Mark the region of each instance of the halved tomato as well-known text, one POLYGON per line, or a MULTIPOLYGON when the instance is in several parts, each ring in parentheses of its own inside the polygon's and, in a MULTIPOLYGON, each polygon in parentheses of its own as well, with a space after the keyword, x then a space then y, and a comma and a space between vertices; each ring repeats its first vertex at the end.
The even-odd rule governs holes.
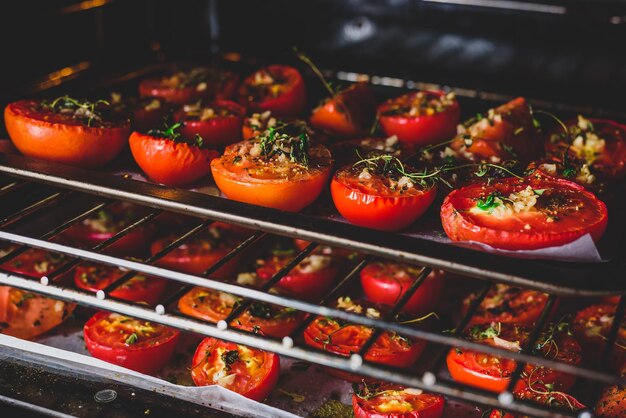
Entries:
POLYGON ((363 389, 355 392, 352 398, 353 411, 356 418, 440 418, 443 414, 445 400, 443 396, 424 392, 418 389, 410 388, 394 384, 364 384, 363 389))
POLYGON ((306 91, 303 79, 298 70, 292 67, 281 65, 273 65, 260 69, 245 79, 239 89, 239 101, 253 111, 258 112, 271 111, 276 117, 294 117, 301 114, 306 104, 306 91))
MULTIPOLYGON (((208 269, 227 254, 238 244, 240 240, 238 235, 218 226, 211 226, 205 231, 194 236, 156 261, 156 265, 186 273, 199 275, 208 269)), ((241 260, 240 256, 236 256, 217 270, 211 277, 223 279, 231 279, 239 266, 241 260)), ((159 252, 178 236, 172 235, 160 239, 152 243, 150 249, 152 256, 159 252)))
POLYGON ((5 125, 9 135, 14 144, 21 153, 29 157, 57 162, 85 168, 95 168, 105 165, 119 155, 126 145, 130 132, 130 119, 125 115, 112 112, 107 102, 101 100, 94 102, 76 100, 66 95, 52 101, 40 100, 24 100, 11 103, 4 109, 5 125))
POLYGON ((357 163, 343 167, 336 172, 331 182, 331 195, 336 208, 345 219, 354 224, 370 228, 387 231, 395 231, 407 227, 424 214, 436 197, 436 189, 433 183, 426 183, 422 182, 423 175, 413 171, 392 155, 384 154, 362 160, 357 163))
MULTIPOLYGON (((540 315, 548 299, 548 294, 533 290, 514 287, 502 284, 497 284, 491 288, 470 320, 470 324, 510 323, 525 326, 532 326, 540 315)), ((472 301, 476 298, 476 294, 472 294, 463 300, 462 312, 466 313, 472 301)))
MULTIPOLYGON (((151 305, 156 304, 160 299, 167 285, 167 280, 138 273, 113 291, 111 296, 121 299, 140 302, 145 302, 151 305)), ((74 277, 75 284, 80 288, 93 292, 104 289, 128 272, 127 271, 113 266, 96 264, 87 264, 83 263, 75 268, 74 277)))
POLYGON ((387 101, 378 107, 378 121, 384 133, 389 136, 396 135, 400 141, 422 146, 441 142, 454 137, 460 117, 460 107, 453 93, 446 93, 442 91, 420 91, 409 93, 387 101))
MULTIPOLYGON (((149 212, 143 207, 125 202, 98 211, 94 216, 89 217, 67 229, 60 236, 63 241, 68 241, 73 244, 90 248, 104 241, 109 239, 144 215, 149 212)), ((149 224, 134 229, 114 243, 107 247, 106 251, 121 255, 141 255, 145 250, 147 245, 154 233, 154 229, 149 224)))
POLYGON ((205 104, 200 101, 194 104, 187 104, 174 114, 174 121, 182 123, 180 130, 183 137, 188 138, 194 138, 196 134, 203 138, 204 142, 215 147, 227 145, 241 140, 243 121, 245 113, 245 108, 235 102, 222 100, 205 104))
MULTIPOLYGON (((3 263, 0 268, 19 274, 39 278, 48 274, 56 270, 70 260, 66 255, 58 253, 52 253, 41 249, 30 248, 21 254, 3 263)), ((1 252, 7 254, 18 247, 10 245, 1 252)))
MULTIPOLYGON (((232 327, 279 338, 290 335, 304 319, 304 313, 292 309, 255 301, 245 312, 234 321, 232 327)), ((214 323, 226 318, 239 303, 241 303, 242 298, 227 293, 196 287, 180 298, 178 304, 178 309, 184 314, 214 323)))
MULTIPOLYGON (((595 415, 604 418, 623 418, 626 410, 626 388, 618 386, 611 386, 604 389, 595 407, 595 415)), ((622 378, 626 377, 626 368, 622 367, 621 370, 621 376, 622 378)))
MULTIPOLYGON (((338 267, 331 256, 322 254, 312 254, 307 257, 275 284, 279 288, 284 290, 290 294, 309 301, 317 301, 332 288, 338 273, 338 267)), ((265 260, 258 260, 256 271, 258 276, 261 281, 266 281, 270 279, 280 270, 290 262, 293 257, 287 256, 273 256, 265 260)))
POLYGON ((144 320, 140 320, 114 313, 100 311, 90 318, 84 326, 84 338, 87 348, 93 357, 146 374, 154 373, 168 363, 174 352, 180 334, 178 330, 144 320))
MULTIPOLYGON (((372 335, 373 329, 365 326, 347 323, 327 317, 317 317, 307 328, 304 333, 305 342, 315 348, 342 356, 347 357, 354 353, 359 352, 360 348, 372 335)), ((421 354, 425 346, 425 342, 410 339, 390 331, 385 331, 377 339, 365 355, 365 360, 401 368, 405 368, 414 364, 421 354)), ((355 302, 348 297, 340 297, 337 302, 337 307, 353 313, 362 313, 371 317, 378 317, 382 314, 376 309, 361 303, 355 302)), ((328 369, 329 373, 347 380, 359 383, 363 377, 334 369, 328 369)))
POLYGON ((590 234, 593 240, 597 242, 605 231, 609 219, 605 204, 578 184, 565 180, 535 174, 523 179, 509 178, 490 184, 475 184, 455 190, 446 197, 441 208, 441 217, 443 228, 450 239, 454 241, 475 241, 484 243, 497 248, 512 250, 533 249, 563 245, 573 241, 586 234, 590 234))
POLYGON ((219 385, 254 400, 261 401, 268 396, 278 381, 280 370, 280 360, 278 355, 241 345, 212 338, 205 338, 198 347, 194 355, 191 370, 192 379, 197 386, 214 385, 219 385))
MULTIPOLYGON (((393 306, 407 291, 423 270, 423 267, 387 261, 378 261, 366 265, 360 272, 361 285, 368 300, 375 303, 393 306)), ((410 315, 424 314, 432 311, 435 307, 442 294, 444 283, 444 272, 439 270, 433 270, 422 283, 405 304, 402 311, 410 315)))
POLYGON ((542 153, 542 141, 530 108, 524 98, 519 97, 494 109, 490 109, 485 117, 480 114, 466 122, 459 130, 457 138, 451 144, 451 148, 457 152, 459 157, 472 161, 498 163, 504 160, 516 160, 526 165, 531 161, 537 159, 542 153))
POLYGON ((228 146, 221 157, 212 161, 211 168, 215 182, 223 194, 233 200, 294 212, 298 211, 315 201, 327 183, 332 163, 330 152, 324 146, 310 142, 309 134, 305 126, 295 125, 284 125, 268 129, 262 136, 228 146))
POLYGON ((186 70, 178 71, 167 75, 150 78, 142 81, 139 86, 139 92, 142 97, 149 96, 162 98, 169 102, 182 105, 193 102, 199 99, 217 100, 230 99, 233 95, 236 89, 238 78, 234 73, 219 69, 207 67, 197 67, 186 70))
POLYGON ((314 109, 308 123, 315 128, 324 131, 334 136, 347 137, 363 136, 367 134, 374 120, 376 110, 374 94, 367 83, 355 83, 337 93, 332 97, 327 99, 321 105, 314 109))
MULTIPOLYGON (((454 348, 449 351, 446 361, 449 371, 453 379, 461 383, 494 392, 501 392, 507 389, 512 374, 516 368, 516 361, 499 356, 491 355, 469 350, 462 350, 458 348, 454 348)), ((520 351, 526 342, 529 334, 528 330, 518 325, 496 323, 489 325, 475 325, 466 331, 466 336, 472 340, 512 351, 520 351)), ((553 325, 542 334, 534 350, 537 354, 553 360, 573 365, 579 365, 582 359, 580 346, 560 325, 553 325)), ((538 384, 549 385, 558 390, 568 390, 573 384, 575 380, 574 376, 540 366, 527 364, 514 390, 516 394, 521 393, 529 387, 538 384)))
POLYGON ((206 148, 204 141, 201 137, 185 138, 175 130, 182 126, 178 123, 173 125, 164 131, 153 130, 145 134, 137 132, 132 133, 129 141, 132 154, 139 167, 152 179, 169 186, 178 186, 191 183, 203 177, 209 173, 211 160, 218 155, 216 151, 206 148))
MULTIPOLYGON (((599 360, 598 353, 602 353, 605 348, 612 324, 615 319, 616 306, 607 304, 595 304, 587 307, 576 313, 573 321, 572 328, 574 334, 580 343, 588 359, 599 360)), ((611 356, 611 365, 620 370, 626 363, 626 322, 622 319, 615 344, 611 356)))
POLYGON ((559 408, 571 411, 577 411, 585 408, 585 405, 578 401, 576 398, 569 394, 562 391, 556 390, 550 385, 547 385, 537 382, 523 391, 516 394, 516 397, 523 400, 530 400, 540 404, 552 407, 559 407, 559 408))

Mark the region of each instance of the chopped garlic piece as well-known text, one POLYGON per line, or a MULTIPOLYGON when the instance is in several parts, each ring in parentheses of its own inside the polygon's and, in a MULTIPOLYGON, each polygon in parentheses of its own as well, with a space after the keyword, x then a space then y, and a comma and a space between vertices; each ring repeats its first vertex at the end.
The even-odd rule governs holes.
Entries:
POLYGON ((512 351, 521 351, 521 347, 519 342, 518 341, 514 341, 514 342, 503 339, 497 336, 493 337, 494 344, 499 347, 502 348, 512 351))
POLYGON ((374 308, 372 308, 371 307, 366 309, 366 316, 373 319, 379 319, 381 316, 381 312, 374 308))
POLYGON ((262 151, 261 147, 259 143, 255 143, 252 147, 249 152, 250 156, 255 157, 256 157, 260 156, 262 151))
POLYGON ((196 88, 197 91, 204 91, 206 90, 208 86, 206 82, 202 82, 198 84, 196 88))
POLYGON ((244 285, 252 285, 256 284, 258 280, 258 275, 254 272, 241 272, 243 273, 239 273, 236 280, 237 284, 244 285))
POLYGON ((299 268, 300 272, 305 273, 312 273, 323 269, 329 266, 331 262, 331 257, 324 255, 313 254, 307 257, 300 263, 299 268))
POLYGON ((373 177, 372 176, 367 168, 363 168, 362 172, 359 174, 358 179, 361 180, 369 180, 373 177))
POLYGON ((397 187, 400 188, 406 188, 408 189, 414 187, 414 184, 409 177, 405 176, 403 176, 398 180, 397 187))
POLYGON ((344 310, 348 312, 353 312, 359 314, 363 313, 363 307, 353 302, 350 297, 339 297, 337 301, 337 307, 344 310))
POLYGON ((424 391, 419 389, 413 388, 406 388, 402 391, 405 393, 411 395, 421 395, 423 392, 424 391))

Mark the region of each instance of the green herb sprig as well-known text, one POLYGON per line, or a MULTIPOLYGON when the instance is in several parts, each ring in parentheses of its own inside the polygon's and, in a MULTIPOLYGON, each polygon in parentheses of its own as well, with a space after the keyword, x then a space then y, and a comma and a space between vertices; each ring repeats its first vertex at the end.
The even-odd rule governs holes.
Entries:
POLYGON ((73 98, 68 95, 64 95, 55 99, 51 102, 45 101, 42 102, 42 106, 52 109, 54 111, 60 112, 64 110, 69 110, 75 112, 82 108, 85 117, 87 115, 87 126, 91 126, 94 120, 102 120, 102 114, 96 108, 101 105, 110 106, 109 102, 105 100, 90 101, 86 100, 80 100, 73 98))
POLYGON ((154 137, 167 139, 171 140, 175 142, 185 143, 196 146, 203 149, 205 145, 204 140, 198 133, 192 138, 184 138, 181 133, 177 131, 182 125, 182 123, 175 123, 171 125, 165 125, 163 129, 152 129, 147 132, 147 134, 154 137))
POLYGON ((281 154, 287 156, 292 163, 296 163, 308 167, 309 163, 310 138, 305 126, 296 124, 290 124, 282 123, 274 127, 270 127, 256 138, 259 142, 261 149, 261 154, 264 158, 268 159, 281 154), (288 129, 295 126, 296 132, 292 134, 288 129))

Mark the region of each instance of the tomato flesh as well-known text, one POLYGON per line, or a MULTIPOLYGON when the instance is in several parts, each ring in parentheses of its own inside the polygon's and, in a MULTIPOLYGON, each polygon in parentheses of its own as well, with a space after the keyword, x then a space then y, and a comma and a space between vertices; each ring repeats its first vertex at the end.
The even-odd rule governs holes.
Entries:
POLYGON ((443 228, 450 239, 454 241, 475 241, 484 243, 496 248, 511 250, 534 249, 563 245, 573 241, 588 233, 596 243, 605 231, 609 219, 605 204, 579 185, 565 180, 533 175, 522 180, 511 178, 503 180, 491 185, 481 184, 470 185, 453 191, 445 199, 441 209, 441 217, 443 228), (527 211, 516 213, 504 201, 500 206, 507 209, 503 216, 494 216, 490 209, 481 210, 478 205, 496 194, 500 195, 507 199, 514 193, 518 194, 530 191, 542 193, 536 198, 536 204, 527 211))
POLYGON ((280 364, 279 357, 275 354, 212 338, 206 338, 201 342, 196 351, 192 362, 191 375, 194 382, 197 386, 203 386, 217 384, 251 399, 261 401, 267 397, 277 383, 280 372, 280 364))
POLYGON ((443 414, 445 400, 442 396, 429 393, 423 393, 421 390, 406 388, 402 386, 390 384, 375 385, 366 385, 367 391, 361 391, 353 395, 352 400, 353 410, 356 418, 440 418, 443 414))
POLYGON ((460 108, 456 99, 448 99, 446 92, 436 91, 427 91, 423 92, 414 92, 389 100, 378 107, 378 119, 381 127, 386 135, 396 135, 400 141, 421 145, 435 144, 452 138, 456 133, 456 128, 460 118, 460 108))
MULTIPOLYGON (((607 304, 595 304, 587 307, 576 313, 572 325, 573 333, 581 344, 586 355, 586 358, 593 359, 597 357, 597 353, 603 352, 612 325, 615 318, 616 306, 607 304)), ((610 361, 613 366, 620 369, 626 364, 626 324, 622 321, 619 328, 616 342, 612 352, 610 361)))
POLYGON ((209 144, 215 147, 227 145, 241 140, 241 135, 243 123, 243 118, 245 114, 245 108, 234 102, 228 101, 218 101, 201 105, 186 105, 174 114, 174 121, 183 123, 180 132, 185 138, 194 138, 196 134, 203 138, 206 144, 209 144))
POLYGON ((84 337, 85 343, 91 355, 104 361, 147 374, 154 373, 165 365, 173 355, 180 332, 174 329, 161 325, 128 317, 118 314, 101 311, 95 314, 84 326, 84 337))
MULTIPOLYGON (((381 261, 366 265, 361 271, 360 278, 363 291, 370 302, 393 306, 409 288, 420 274, 423 268, 399 263, 381 261)), ((444 273, 434 269, 422 283, 405 304, 402 311, 410 315, 425 314, 432 311, 435 307, 442 294, 444 283, 444 273)))
POLYGON ((181 105, 199 100, 200 99, 216 100, 230 99, 235 92, 238 79, 236 75, 230 72, 218 69, 197 67, 184 71, 179 71, 168 75, 149 78, 140 82, 139 89, 140 96, 145 97, 149 96, 162 98, 168 102, 181 105))

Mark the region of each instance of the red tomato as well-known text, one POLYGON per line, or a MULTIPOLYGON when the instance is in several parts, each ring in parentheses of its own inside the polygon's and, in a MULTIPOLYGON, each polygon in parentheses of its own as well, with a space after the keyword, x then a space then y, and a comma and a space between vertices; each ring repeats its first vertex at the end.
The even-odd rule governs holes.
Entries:
POLYGON ((425 393, 421 390, 405 387, 393 384, 374 385, 365 385, 365 388, 354 394, 352 398, 353 411, 356 418, 440 418, 443 414, 445 399, 441 395, 425 393))
POLYGON ((416 144, 420 146, 434 144, 450 139, 455 135, 460 116, 460 107, 453 93, 449 94, 441 91, 420 91, 406 94, 387 101, 378 107, 378 121, 384 133, 389 136, 396 135, 400 141, 416 144))
MULTIPOLYGON (((234 321, 233 326, 236 328, 254 332, 258 332, 264 335, 280 338, 291 334, 305 317, 304 313, 290 309, 256 301, 240 316, 234 321)), ((227 318, 237 304, 241 303, 242 298, 222 292, 195 287, 181 298, 178 303, 178 309, 184 314, 214 323, 227 318)))
MULTIPOLYGON (((159 301, 165 289, 167 282, 160 278, 148 276, 138 273, 111 293, 111 296, 121 299, 132 301, 143 302, 153 305, 159 301)), ((127 271, 116 267, 104 265, 92 264, 82 264, 76 267, 74 275, 74 283, 80 288, 93 292, 104 289, 128 272, 127 271)))
MULTIPOLYGON (((491 288, 470 321, 470 324, 480 324, 503 323, 518 324, 524 326, 529 326, 533 325, 540 315, 548 299, 548 294, 528 289, 523 289, 502 284, 496 284, 495 287, 491 288)), ((466 312, 477 295, 473 294, 464 299, 462 312, 466 312)))
POLYGON ((238 79, 236 75, 230 72, 214 68, 209 68, 197 67, 186 71, 179 71, 172 74, 159 77, 150 78, 142 81, 139 86, 139 92, 142 97, 149 96, 160 97, 171 103, 180 104, 190 103, 203 98, 214 100, 230 99, 235 91, 238 79))
POLYGON ((20 152, 29 157, 57 162, 85 168, 96 168, 104 165, 114 159, 125 148, 130 132, 130 120, 123 115, 118 115, 112 112, 107 113, 107 106, 101 103, 81 102, 65 97, 50 101, 25 100, 11 103, 5 108, 4 116, 6 128, 11 139, 20 152))
MULTIPOLYGON (((313 254, 308 256, 278 282, 277 287, 284 290, 290 294, 306 300, 317 301, 331 289, 338 274, 338 269, 336 264, 331 256, 320 254, 313 254)), ((256 270, 258 276, 262 281, 266 281, 270 279, 280 270, 291 261, 292 257, 286 256, 274 256, 265 260, 259 260, 256 270)))
POLYGON ((493 409, 486 411, 483 415, 483 417, 487 416, 489 418, 514 418, 516 417, 512 414, 503 410, 497 409, 493 409), (486 415, 487 412, 489 412, 489 415, 486 415))
POLYGON ((205 338, 197 348, 192 362, 191 375, 194 382, 197 386, 201 386, 217 384, 251 399, 261 401, 268 396, 278 381, 280 370, 280 361, 278 355, 237 344, 211 338, 205 338))
MULTIPOLYGON (((577 339, 581 344, 585 353, 587 354, 586 358, 593 359, 597 357, 598 353, 602 353, 605 347, 608 336, 615 317, 616 305, 599 304, 592 305, 578 312, 575 317, 572 324, 572 329, 577 339)), ((618 333, 617 339, 612 352, 611 359, 612 366, 619 369, 626 364, 626 323, 622 320, 618 333)))
MULTIPOLYGON (((415 266, 387 261, 378 261, 367 265, 361 270, 360 277, 362 288, 368 300, 374 303, 388 305, 394 305, 409 288, 424 268, 415 266)), ((444 281, 444 271, 433 270, 410 298, 401 310, 410 315, 424 314, 433 310, 442 294, 444 281)))
POLYGON ((349 137, 362 136, 367 134, 374 120, 375 112, 375 100, 374 95, 367 83, 355 83, 328 99, 314 110, 309 120, 310 124, 315 128, 327 132, 332 135, 344 137, 349 137))
MULTIPOLYGON (((127 203, 123 203, 99 211, 96 215, 87 218, 64 231, 61 236, 63 239, 82 246, 90 248, 112 237, 147 213, 146 208, 127 203)), ((134 255, 141 254, 154 233, 154 229, 149 225, 134 229, 116 242, 107 247, 107 252, 122 255, 134 255)))
POLYGON ((534 175, 521 180, 514 178, 505 179, 493 184, 475 184, 455 190, 446 197, 441 208, 441 217, 443 228, 450 239, 454 241, 477 241, 499 248, 511 250, 533 249, 563 245, 573 241, 588 233, 596 243, 605 231, 609 219, 605 204, 579 185, 565 180, 534 175))
MULTIPOLYGON (((170 269, 192 274, 200 275, 231 251, 239 242, 238 236, 219 227, 212 226, 205 232, 196 235, 162 257, 155 262, 156 265, 170 269)), ((236 256, 210 276, 214 278, 227 279, 232 278, 239 266, 240 257, 236 256)), ((174 240, 176 236, 170 236, 158 240, 152 243, 150 250, 152 255, 156 254, 174 240)))
POLYGON ((87 348, 93 357, 146 374, 154 373, 168 363, 173 354, 180 334, 178 330, 147 321, 140 320, 114 313, 100 311, 87 321, 84 327, 84 338, 87 348))
MULTIPOLYGON (((516 361, 505 358, 473 351, 455 348, 450 350, 446 359, 449 372, 455 381, 493 392, 501 392, 507 389, 511 375, 516 367, 516 361)), ((528 330, 516 325, 496 323, 492 325, 476 325, 467 331, 467 336, 471 339, 485 344, 497 346, 518 352, 528 339, 528 330)), ((550 359, 573 365, 579 365, 582 357, 580 347, 572 337, 559 330, 557 326, 553 326, 550 330, 542 335, 538 343, 538 354, 550 359)), ((518 394, 539 383, 546 384, 552 384, 559 390, 567 390, 572 386, 575 380, 574 376, 540 366, 527 364, 523 372, 522 377, 515 386, 514 392, 518 394)))
POLYGON ((191 183, 203 177, 209 173, 211 160, 218 155, 216 151, 205 148, 201 138, 185 139, 173 131, 180 125, 176 124, 164 132, 150 130, 151 134, 142 134, 138 132, 133 132, 130 137, 130 148, 133 156, 138 165, 151 179, 169 186, 179 186, 191 183))
MULTIPOLYGON (((372 334, 372 328, 354 324, 345 324, 331 318, 323 317, 317 317, 307 328, 304 333, 305 342, 312 347, 346 357, 358 352, 360 348, 372 334)), ((390 331, 384 331, 365 355, 365 360, 401 368, 405 368, 414 364, 424 349, 425 343, 421 341, 414 341, 390 331)), ((361 304, 352 302, 350 298, 339 298, 338 306, 352 312, 362 311, 365 313, 368 308, 361 304)), ((353 382, 360 382, 363 377, 330 368, 329 373, 353 382)), ((374 312, 370 310, 370 315, 374 312)))
MULTIPOLYGON (((580 160, 581 164, 586 164, 592 171, 607 181, 614 182, 626 176, 626 126, 610 120, 596 119, 589 119, 579 116, 577 120, 564 122, 568 129, 567 134, 560 129, 551 133, 545 144, 546 154, 550 157, 562 159, 565 153, 571 160, 580 160)), ((581 183, 589 183, 588 179, 584 179, 580 172, 573 180, 580 179, 581 183)))
POLYGON ((280 65, 272 65, 257 71, 245 79, 239 90, 239 101, 253 111, 258 112, 271 111, 276 117, 294 117, 301 114, 306 104, 306 91, 304 81, 298 70, 292 67, 280 65))
POLYGON ((243 118, 245 114, 245 108, 234 102, 228 101, 216 101, 216 102, 205 104, 199 103, 186 105, 174 114, 174 121, 183 123, 180 129, 182 136, 186 138, 192 138, 196 135, 200 135, 206 143, 216 147, 230 144, 241 140, 243 122, 243 118))
POLYGON ((458 152, 460 157, 474 161, 484 161, 497 163, 503 160, 517 160, 523 164, 527 164, 541 155, 542 148, 541 139, 530 109, 524 98, 520 97, 489 111, 486 117, 479 115, 465 123, 451 147, 458 152))
MULTIPOLYGON (((18 256, 7 261, 0 266, 2 268, 15 273, 39 278, 48 274, 56 270, 70 260, 64 254, 52 253, 40 249, 30 248, 18 256)), ((10 252, 17 247, 11 245, 3 251, 10 252)))
POLYGON ((547 386, 537 382, 531 388, 527 388, 523 391, 515 395, 520 399, 525 400, 530 400, 543 405, 554 407, 559 407, 573 411, 577 411, 586 407, 572 396, 562 391, 554 390, 547 386))
MULTIPOLYGON (((604 389, 599 400, 598 401, 595 408, 595 416, 605 418, 623 418, 626 410, 626 388, 617 386, 611 386, 604 389)), ((626 377, 626 370, 623 366, 621 369, 621 376, 622 378, 626 377)))
MULTIPOLYGON (((336 208, 345 219, 354 224, 370 228, 387 231, 395 231, 405 228, 422 216, 435 199, 436 191, 435 186, 423 187, 417 182, 396 171, 391 172, 386 168, 387 164, 383 158, 388 156, 381 156, 376 164, 356 164, 345 166, 336 172, 331 182, 331 195, 336 208)), ((391 163, 401 165, 400 161, 396 159, 391 163)))
POLYGON ((332 163, 330 152, 322 145, 309 143, 309 135, 303 127, 291 125, 275 130, 269 130, 261 137, 227 146, 222 157, 212 160, 211 169, 215 182, 223 194, 233 200, 294 212, 298 211, 315 201, 327 183, 332 163), (296 128, 294 133, 288 132, 288 128, 296 128))

